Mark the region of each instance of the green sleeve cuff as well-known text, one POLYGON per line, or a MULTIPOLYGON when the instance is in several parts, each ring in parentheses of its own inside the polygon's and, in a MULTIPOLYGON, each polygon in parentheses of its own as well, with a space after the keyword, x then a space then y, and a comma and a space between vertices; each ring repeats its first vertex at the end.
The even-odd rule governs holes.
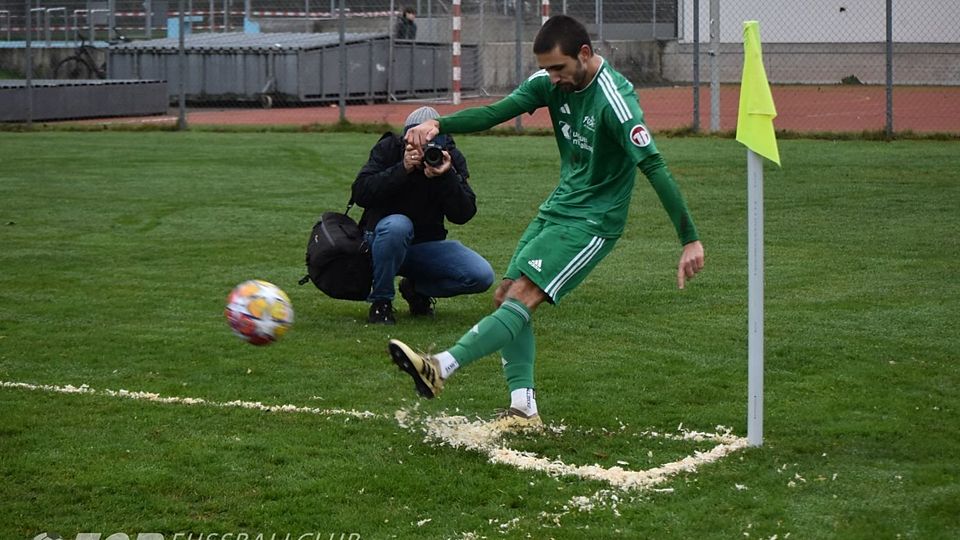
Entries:
POLYGON ((653 187, 676 230, 680 242, 684 245, 699 240, 699 236, 694 222, 681 192, 668 167, 660 155, 656 154, 645 159, 639 164, 640 169, 650 182, 653 187))

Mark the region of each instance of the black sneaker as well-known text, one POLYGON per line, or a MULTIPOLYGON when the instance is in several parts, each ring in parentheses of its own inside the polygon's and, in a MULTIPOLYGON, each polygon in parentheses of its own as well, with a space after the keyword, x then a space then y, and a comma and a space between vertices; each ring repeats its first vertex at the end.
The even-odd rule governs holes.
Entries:
POLYGON ((402 278, 399 285, 399 290, 402 296, 409 306, 410 312, 413 316, 433 316, 435 313, 433 305, 437 302, 433 298, 417 293, 413 281, 407 278, 402 278))
POLYGON ((381 300, 373 302, 370 308, 368 318, 368 322, 372 324, 379 324, 392 325, 396 323, 393 313, 393 309, 392 302, 388 300, 381 300))

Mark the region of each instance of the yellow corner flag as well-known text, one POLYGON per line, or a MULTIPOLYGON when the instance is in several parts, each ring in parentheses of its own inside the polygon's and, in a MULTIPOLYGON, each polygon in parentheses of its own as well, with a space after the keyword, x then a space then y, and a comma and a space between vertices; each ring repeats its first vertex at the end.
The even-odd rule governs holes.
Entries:
POLYGON ((773 124, 773 120, 777 114, 763 64, 758 21, 744 21, 744 60, 739 105, 736 139, 754 152, 780 165, 780 159, 773 124))

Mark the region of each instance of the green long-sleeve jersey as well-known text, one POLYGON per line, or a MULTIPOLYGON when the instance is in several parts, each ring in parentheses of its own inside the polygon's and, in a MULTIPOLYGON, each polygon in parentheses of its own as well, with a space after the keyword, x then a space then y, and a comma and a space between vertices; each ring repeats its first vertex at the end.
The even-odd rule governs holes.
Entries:
POLYGON ((545 70, 537 71, 507 97, 491 105, 466 109, 439 118, 440 131, 446 133, 467 133, 488 129, 520 114, 546 106, 549 110, 561 159, 560 183, 539 208, 539 216, 548 221, 574 226, 596 236, 615 238, 623 233, 638 166, 651 183, 674 225, 681 243, 685 244, 698 239, 696 227, 681 193, 643 121, 643 114, 631 83, 604 61, 593 80, 582 90, 568 93, 555 88, 545 70))

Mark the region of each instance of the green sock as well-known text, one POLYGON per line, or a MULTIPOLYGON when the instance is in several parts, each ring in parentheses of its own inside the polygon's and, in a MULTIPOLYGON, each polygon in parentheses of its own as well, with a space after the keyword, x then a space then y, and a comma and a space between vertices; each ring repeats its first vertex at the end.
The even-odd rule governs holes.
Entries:
POLYGON ((503 370, 511 392, 523 388, 534 388, 534 364, 536 347, 532 327, 532 323, 528 323, 515 338, 515 339, 502 348, 503 370))
POLYGON ((508 297, 496 311, 484 318, 465 334, 448 351, 462 367, 484 356, 494 353, 513 341, 523 328, 529 324, 531 314, 525 305, 517 300, 508 297))

